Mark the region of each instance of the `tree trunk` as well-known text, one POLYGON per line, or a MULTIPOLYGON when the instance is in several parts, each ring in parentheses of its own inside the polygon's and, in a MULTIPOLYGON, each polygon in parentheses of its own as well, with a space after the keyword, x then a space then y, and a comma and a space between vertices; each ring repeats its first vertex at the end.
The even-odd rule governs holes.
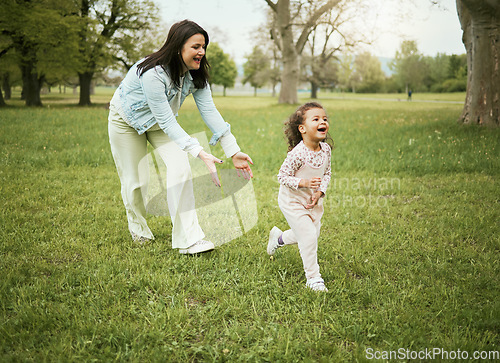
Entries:
POLYGON ((283 65, 283 70, 281 74, 281 86, 279 98, 279 103, 294 104, 298 103, 298 99, 297 90, 299 78, 299 55, 296 48, 291 23, 290 8, 290 4, 289 0, 283 0, 277 2, 277 23, 282 42, 281 42, 283 65))
POLYGON ((35 68, 34 63, 30 58, 29 60, 23 59, 20 66, 21 70, 23 86, 23 94, 25 101, 26 106, 32 106, 41 107, 42 105, 40 94, 41 87, 40 80, 37 74, 35 68))
POLYGON ((257 97, 257 87, 254 87, 254 97, 257 97))
POLYGON ((85 72, 83 73, 79 73, 78 75, 79 77, 80 91, 79 106, 90 106, 91 104, 90 94, 91 88, 91 84, 93 76, 93 72, 85 72))
POLYGON ((465 105, 461 116, 458 121, 464 124, 476 124, 493 127, 500 127, 500 7, 500 3, 486 0, 457 0, 457 9, 463 33, 463 42, 465 46, 467 55, 468 75, 465 105))
POLYGON ((4 99, 6 100, 10 100, 11 98, 11 90, 10 79, 10 75, 9 73, 5 73, 2 80, 2 87, 4 94, 4 99))
POLYGON ((311 82, 311 98, 313 99, 317 99, 318 88, 319 88, 316 82, 312 81, 311 82))
POLYGON ((279 99, 279 103, 283 103, 294 104, 298 103, 298 96, 297 92, 298 88, 300 72, 300 57, 312 29, 322 15, 328 12, 340 2, 340 0, 328 0, 320 3, 311 14, 303 14, 307 20, 300 26, 300 20, 292 17, 290 10, 290 0, 278 0, 276 3, 270 0, 265 0, 274 12, 276 16, 276 26, 279 36, 271 29, 271 36, 282 53, 283 65, 283 69, 281 73, 281 87, 279 99), (299 35, 296 43, 294 40, 294 34, 299 35), (298 29, 293 28, 298 25, 298 29))
POLYGON ((283 53, 283 69, 282 76, 280 93, 279 98, 279 103, 294 104, 298 104, 298 95, 299 69, 299 57, 294 48, 285 49, 283 53))
POLYGON ((5 107, 6 105, 1 89, 0 91, 0 107, 5 107))

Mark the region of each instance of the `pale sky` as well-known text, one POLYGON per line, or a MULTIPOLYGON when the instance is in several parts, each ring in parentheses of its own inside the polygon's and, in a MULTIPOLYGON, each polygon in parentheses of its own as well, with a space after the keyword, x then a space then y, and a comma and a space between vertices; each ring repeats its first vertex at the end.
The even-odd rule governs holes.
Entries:
MULTIPOLYGON (((373 0, 372 4, 376 7, 376 12, 379 16, 368 19, 377 26, 379 36, 374 44, 365 48, 376 56, 393 58, 402 40, 416 40, 419 51, 425 55, 434 56, 438 53, 453 54, 462 54, 466 52, 461 40, 462 34, 456 10, 455 0, 440 0, 440 7, 431 6, 429 0, 373 0)), ((162 20, 168 25, 180 20, 187 19, 193 20, 203 27, 209 33, 211 41, 218 42, 226 53, 230 54, 238 64, 244 63, 246 55, 250 53, 255 43, 252 35, 265 21, 265 13, 268 7, 264 0, 155 0, 159 7, 162 20)))

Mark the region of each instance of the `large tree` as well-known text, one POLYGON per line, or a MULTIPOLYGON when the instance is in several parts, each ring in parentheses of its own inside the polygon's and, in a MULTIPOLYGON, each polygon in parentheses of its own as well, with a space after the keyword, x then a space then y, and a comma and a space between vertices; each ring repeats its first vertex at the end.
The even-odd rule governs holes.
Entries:
POLYGON ((381 91, 385 80, 385 75, 381 67, 381 63, 379 59, 368 52, 364 52, 357 55, 354 62, 354 72, 352 76, 357 92, 364 93, 375 93, 381 91))
POLYGON ((261 87, 266 84, 270 85, 272 89, 271 97, 276 97, 276 86, 281 82, 282 58, 280 50, 276 46, 275 42, 271 39, 269 35, 273 26, 273 15, 270 9, 267 12, 267 19, 264 25, 258 26, 252 33, 253 43, 259 45, 253 48, 252 53, 246 56, 247 61, 244 65, 244 76, 243 83, 250 83, 254 88, 254 95, 256 95, 257 88, 261 87), (264 67, 265 72, 262 72, 262 67, 264 67), (265 58, 267 61, 262 62, 265 58))
POLYGON ((400 87, 404 88, 407 93, 409 89, 418 90, 423 90, 422 88, 424 83, 425 69, 426 65, 424 61, 423 55, 419 52, 416 41, 412 40, 405 40, 400 44, 400 49, 396 51, 395 57, 390 66, 394 71, 394 75, 399 83, 400 87))
POLYGON ((318 92, 320 88, 333 89, 338 82, 339 64, 336 58, 329 57, 322 53, 316 56, 307 54, 302 57, 301 74, 301 79, 304 81, 309 82, 311 90, 310 98, 315 99, 318 97, 318 92))
POLYGON ((168 33, 168 28, 162 24, 157 24, 151 28, 144 28, 133 31, 126 29, 121 29, 116 32, 114 41, 110 45, 110 52, 114 61, 110 68, 121 71, 125 70, 128 71, 133 65, 137 61, 159 49, 164 42, 168 33))
POLYGON ((457 10, 463 33, 463 42, 465 46, 467 55, 468 75, 466 98, 464 108, 459 121, 465 124, 476 124, 494 127, 500 126, 500 0, 456 0, 457 10))
POLYGON ((438 53, 435 57, 425 56, 423 60, 427 67, 428 71, 424 78, 424 82, 425 86, 428 90, 435 91, 437 87, 450 77, 448 77, 450 61, 450 57, 444 53, 438 53))
POLYGON ((2 84, 0 86, 0 107, 6 106, 5 99, 11 99, 10 98, 10 85, 8 88, 4 87, 5 85, 5 81, 8 80, 9 74, 9 72, 5 72, 6 65, 2 62, 2 58, 6 58, 5 57, 13 47, 13 44, 7 44, 9 43, 3 44, 1 41, 1 37, 0 39, 0 66, 2 70, 1 72, 0 70, 0 80, 2 84), (6 94, 4 99, 4 97, 2 93, 2 89, 4 90, 5 94, 6 94))
POLYGON ((150 0, 77 0, 78 8, 77 13, 80 18, 79 39, 79 45, 80 59, 78 67, 78 74, 80 86, 80 95, 79 106, 91 105, 90 93, 92 80, 97 71, 101 71, 112 63, 116 49, 114 45, 124 41, 120 36, 128 32, 141 31, 148 29, 157 23, 157 9, 154 3, 150 0))
POLYGON ((237 75, 237 68, 233 59, 221 49, 218 43, 213 42, 208 46, 206 56, 210 66, 210 77, 209 79, 210 85, 214 84, 223 86, 223 95, 226 96, 226 88, 234 86, 237 75))
POLYGON ((262 87, 268 82, 271 68, 270 66, 271 62, 269 58, 259 46, 255 46, 250 54, 246 56, 247 61, 244 63, 243 68, 244 73, 243 84, 248 83, 254 88, 254 96, 258 95, 257 94, 257 89, 262 87))
POLYGON ((335 7, 334 11, 330 11, 322 15, 315 26, 312 29, 307 42, 307 51, 303 59, 305 65, 300 68, 305 71, 302 75, 303 79, 307 80, 311 85, 311 98, 317 98, 317 92, 320 87, 332 88, 338 82, 338 54, 354 47, 360 43, 369 42, 367 37, 363 36, 359 30, 354 34, 348 31, 346 25, 350 25, 366 8, 362 1, 358 0, 342 1, 335 7))
POLYGON ((342 91, 350 91, 355 92, 355 81, 353 77, 354 69, 354 55, 346 54, 339 57, 338 85, 342 91))
POLYGON ((28 106, 41 106, 40 91, 47 73, 55 69, 60 69, 71 63, 73 51, 75 47, 72 28, 74 20, 71 14, 71 4, 64 0, 1 0, 0 23, 0 29, 3 39, 8 38, 16 55, 12 58, 17 63, 21 71, 23 87, 23 96, 28 106))
POLYGON ((311 98, 316 99, 319 86, 330 87, 337 81, 337 76, 338 64, 333 61, 334 54, 340 50, 341 46, 337 44, 333 46, 329 45, 331 37, 337 27, 336 24, 327 21, 321 28, 319 24, 314 27, 311 32, 308 43, 309 53, 303 57, 302 75, 302 79, 310 83, 311 89, 311 98))
POLYGON ((300 58, 310 33, 322 15, 330 11, 343 0, 278 0, 274 2, 271 0, 265 0, 274 13, 274 25, 272 31, 272 38, 282 54, 283 68, 281 80, 281 88, 279 98, 280 103, 294 104, 299 102, 297 92, 300 74, 300 58))

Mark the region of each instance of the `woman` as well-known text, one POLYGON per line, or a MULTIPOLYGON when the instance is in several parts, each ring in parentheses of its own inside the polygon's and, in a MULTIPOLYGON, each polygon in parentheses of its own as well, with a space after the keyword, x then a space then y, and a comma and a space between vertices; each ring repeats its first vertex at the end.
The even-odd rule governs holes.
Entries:
POLYGON ((224 121, 213 102, 208 82, 208 64, 204 54, 209 43, 209 37, 205 30, 192 21, 184 20, 173 25, 170 30, 165 44, 156 52, 149 55, 132 66, 116 91, 110 103, 110 108, 108 129, 112 153, 121 182, 121 192, 127 215, 129 230, 134 241, 142 244, 155 238, 146 223, 146 210, 144 201, 145 183, 141 182, 148 170, 143 170, 141 160, 146 157, 148 141, 160 154, 167 167, 167 200, 173 225, 172 232, 172 246, 184 254, 194 254, 214 249, 214 244, 203 239, 205 235, 200 227, 195 209, 190 167, 187 153, 202 160, 209 169, 215 184, 220 186, 215 164, 223 162, 205 151, 195 138, 191 138, 176 121, 177 113, 186 96, 192 94, 202 118, 213 134, 209 144, 214 145, 219 141, 227 157, 231 157, 234 165, 248 179, 254 176, 248 163, 252 163, 249 156, 241 152, 235 138, 231 133, 229 124, 224 121))

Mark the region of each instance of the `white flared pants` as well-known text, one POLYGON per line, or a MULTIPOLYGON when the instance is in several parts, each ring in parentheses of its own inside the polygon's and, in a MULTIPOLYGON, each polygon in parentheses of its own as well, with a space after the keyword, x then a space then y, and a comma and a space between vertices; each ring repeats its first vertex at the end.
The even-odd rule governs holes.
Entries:
POLYGON ((166 182, 168 207, 173 226, 172 231, 172 248, 187 248, 203 238, 204 234, 198 222, 193 191, 192 175, 187 153, 183 151, 158 127, 154 126, 144 134, 139 135, 136 130, 127 124, 115 110, 111 107, 109 117, 108 130, 111 149, 121 183, 121 193, 126 212, 130 234, 153 239, 153 234, 147 225, 146 216, 146 205, 147 187, 149 176, 148 163, 144 161, 147 156, 147 141, 152 145, 165 164, 167 169, 166 182))

